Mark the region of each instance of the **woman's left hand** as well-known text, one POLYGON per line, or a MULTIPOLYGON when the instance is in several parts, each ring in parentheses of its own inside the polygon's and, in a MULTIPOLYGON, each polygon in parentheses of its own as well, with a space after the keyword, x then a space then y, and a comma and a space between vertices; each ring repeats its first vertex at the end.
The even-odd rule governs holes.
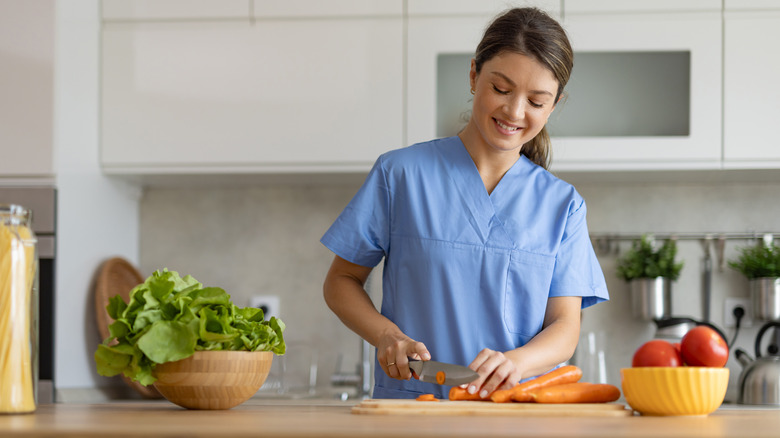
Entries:
POLYGON ((474 394, 478 392, 481 398, 485 398, 494 391, 500 389, 510 389, 522 379, 522 372, 513 361, 508 358, 504 353, 488 349, 483 349, 468 367, 480 374, 478 378, 466 386, 468 392, 474 394))

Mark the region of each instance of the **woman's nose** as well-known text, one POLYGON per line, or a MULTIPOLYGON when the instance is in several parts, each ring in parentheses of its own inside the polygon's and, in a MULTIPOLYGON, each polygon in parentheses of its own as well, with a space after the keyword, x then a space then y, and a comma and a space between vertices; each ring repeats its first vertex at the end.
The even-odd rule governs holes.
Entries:
POLYGON ((507 101, 504 107, 505 113, 513 119, 511 120, 519 120, 524 118, 525 111, 525 107, 524 100, 520 98, 515 98, 507 101))

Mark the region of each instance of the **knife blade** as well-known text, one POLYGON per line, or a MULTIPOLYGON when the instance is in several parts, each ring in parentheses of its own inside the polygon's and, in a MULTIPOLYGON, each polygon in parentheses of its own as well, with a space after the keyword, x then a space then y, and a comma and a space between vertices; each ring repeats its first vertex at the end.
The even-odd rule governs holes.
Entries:
POLYGON ((425 382, 442 384, 452 386, 468 383, 479 377, 478 373, 464 366, 428 360, 429 361, 409 361, 409 368, 414 371, 418 379, 425 382), (437 379, 437 373, 444 373, 438 376, 444 379, 437 379))

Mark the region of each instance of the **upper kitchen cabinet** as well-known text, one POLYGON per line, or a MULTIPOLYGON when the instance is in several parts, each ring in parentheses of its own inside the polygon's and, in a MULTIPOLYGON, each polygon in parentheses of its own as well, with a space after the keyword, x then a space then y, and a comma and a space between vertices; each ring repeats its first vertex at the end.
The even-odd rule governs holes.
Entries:
POLYGON ((0 174, 0 178, 41 178, 50 179, 54 174, 53 151, 54 57, 54 17, 55 5, 53 0, 27 2, 0 0, 0 97, 0 174))
POLYGON ((534 6, 546 11, 556 16, 560 15, 561 0, 481 0, 477 1, 473 0, 408 0, 408 15, 413 17, 429 15, 442 17, 450 15, 494 15, 508 8, 518 6, 534 6))
POLYGON ((721 167, 722 29, 720 12, 621 14, 566 14, 565 27, 569 33, 575 54, 574 70, 566 91, 566 96, 553 113, 548 127, 553 138, 555 170, 641 169, 716 169, 721 167))
POLYGON ((251 9, 251 0, 114 0, 101 0, 101 12, 103 20, 120 21, 171 20, 214 19, 241 19, 248 20, 251 9))
POLYGON ((510 6, 537 6, 557 18, 560 11, 560 1, 490 1, 408 0, 407 45, 407 100, 406 109, 407 131, 407 143, 411 144, 444 136, 455 135, 463 126, 471 106, 471 97, 468 77, 470 61, 488 23, 495 15, 510 6))
MULTIPOLYGON (((566 14, 564 23, 575 51, 575 64, 572 77, 566 88, 566 97, 558 106, 550 119, 549 129, 553 139, 553 170, 716 169, 721 167, 721 112, 722 92, 721 13, 716 12, 638 13, 598 13, 566 14)), ((471 105, 468 77, 470 60, 491 15, 414 17, 410 1, 408 33, 407 97, 408 139, 410 143, 443 136, 455 135, 466 123, 471 105)))
POLYGON ((632 0, 628 1, 624 0, 563 0, 565 14, 587 14, 620 13, 659 12, 679 12, 702 11, 720 12, 722 5, 722 0, 632 0))
POLYGON ((329 171, 367 170, 381 152, 401 146, 403 137, 403 26, 402 1, 342 1, 323 9, 321 2, 303 0, 282 2, 252 1, 250 20, 216 19, 105 21, 102 32, 102 77, 101 162, 108 173, 208 173, 329 171))
POLYGON ((780 84, 777 79, 780 68, 780 59, 777 55, 777 43, 780 39, 780 2, 759 1, 727 2, 725 14, 724 89, 724 168, 780 168, 780 149, 778 145, 776 127, 780 111, 780 84), (735 3, 733 8, 729 9, 729 3, 735 3))

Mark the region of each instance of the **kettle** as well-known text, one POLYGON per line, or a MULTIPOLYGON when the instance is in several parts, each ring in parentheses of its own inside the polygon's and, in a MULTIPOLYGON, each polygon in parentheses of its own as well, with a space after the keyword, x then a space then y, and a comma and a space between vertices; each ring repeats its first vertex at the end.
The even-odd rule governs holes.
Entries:
POLYGON ((743 367, 738 384, 739 391, 738 404, 755 405, 774 405, 780 407, 780 356, 776 355, 778 347, 773 345, 770 349, 771 356, 761 356, 760 347, 763 335, 771 328, 780 328, 780 322, 772 321, 762 326, 757 335, 755 346, 755 361, 742 349, 735 350, 735 356, 743 367))

